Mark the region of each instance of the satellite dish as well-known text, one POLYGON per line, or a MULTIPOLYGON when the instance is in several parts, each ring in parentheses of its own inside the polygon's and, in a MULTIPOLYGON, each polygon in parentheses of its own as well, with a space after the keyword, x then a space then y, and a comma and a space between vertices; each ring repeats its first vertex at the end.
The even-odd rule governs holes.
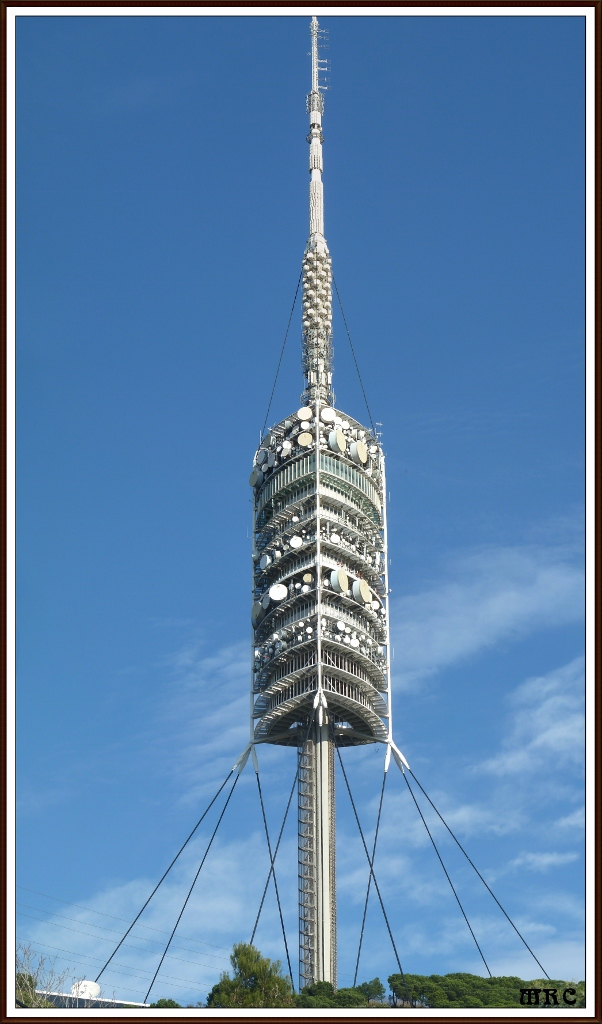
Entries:
POLYGON ((262 465, 268 456, 268 452, 264 449, 260 449, 257 454, 257 465, 260 466, 262 465))
POLYGON ((250 476, 249 481, 250 486, 254 487, 258 486, 262 483, 263 479, 263 474, 261 470, 257 467, 255 467, 252 472, 250 476))
POLYGON ((313 440, 312 434, 308 432, 303 432, 299 434, 298 439, 299 446, 306 447, 312 444, 313 440))
POLYGON ((313 582, 313 578, 311 574, 307 573, 303 575, 303 582, 309 584, 313 582))
POLYGON ((363 441, 359 440, 351 443, 350 448, 350 458, 356 463, 362 465, 366 464, 368 457, 366 446, 363 441))
POLYGON ((282 584, 275 584, 270 588, 269 592, 269 596, 271 600, 275 602, 279 602, 285 599, 288 595, 288 591, 286 587, 282 584))
POLYGON ((264 570, 272 563, 272 559, 270 555, 264 553, 260 560, 260 569, 264 570))
POLYGON ((370 589, 366 582, 362 579, 355 581, 352 586, 352 591, 354 599, 359 603, 364 604, 371 602, 372 594, 370 589))
POLYGON ((258 625, 260 620, 264 617, 264 608, 260 602, 255 602, 252 607, 251 616, 252 624, 254 628, 258 625))
POLYGON ((297 549, 301 547, 303 543, 302 537, 295 535, 290 539, 290 548, 297 549))
POLYGON ((347 443, 345 436, 342 430, 339 428, 330 432, 328 443, 331 450, 338 454, 344 454, 347 443))
POLYGON ((330 578, 331 585, 335 592, 341 594, 346 593, 349 588, 349 584, 347 574, 343 569, 339 569, 332 572, 330 578))
POLYGON ((263 609, 267 611, 268 607, 269 609, 270 599, 269 592, 263 596, 261 600, 261 605, 263 609))
POLYGON ((321 410, 320 416, 321 420, 325 423, 333 423, 336 417, 336 413, 334 409, 330 407, 326 407, 321 410))
POLYGON ((286 454, 290 452, 292 448, 292 444, 289 440, 285 440, 282 445, 282 450, 283 454, 286 454))
POLYGON ((299 409, 297 413, 298 419, 302 421, 309 420, 313 417, 313 413, 310 407, 304 407, 299 409))
POLYGON ((276 462, 276 456, 274 452, 270 450, 269 456, 268 454, 267 464, 269 468, 271 468, 275 466, 276 462))
POLYGON ((101 990, 99 985, 93 981, 84 979, 72 986, 71 991, 73 997, 87 999, 95 999, 99 997, 101 990))

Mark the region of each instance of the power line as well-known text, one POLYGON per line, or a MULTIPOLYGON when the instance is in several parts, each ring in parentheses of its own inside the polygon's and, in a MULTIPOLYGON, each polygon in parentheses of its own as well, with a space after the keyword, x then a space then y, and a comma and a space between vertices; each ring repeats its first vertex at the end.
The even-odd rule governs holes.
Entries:
MULTIPOLYGON (((98 915, 108 917, 114 920, 121 921, 125 923, 129 923, 129 919, 125 919, 75 903, 35 890, 19 885, 15 886, 24 891, 34 893, 48 899, 63 903, 69 906, 73 906, 98 915)), ((183 939, 190 941, 197 942, 212 946, 215 948, 220 948, 227 951, 227 947, 212 943, 189 936, 182 936, 183 939)), ((166 930, 160 929, 145 925, 139 924, 137 927, 155 931, 161 934, 169 934, 166 930)), ((39 908, 30 908, 33 909, 41 909, 39 908)))
MULTIPOLYGON (((67 953, 73 956, 84 957, 89 960, 95 960, 101 962, 101 958, 88 954, 66 950, 61 947, 55 947, 40 940, 35 940, 37 944, 53 950, 67 953)), ((114 968, 118 966, 130 971, 137 971, 143 974, 151 974, 152 972, 140 967, 132 969, 129 965, 119 964, 118 965, 112 965, 108 972, 120 974, 122 976, 138 978, 144 981, 139 974, 132 973, 124 975, 124 971, 119 971, 114 968)), ((205 991, 193 983, 189 983, 186 979, 178 978, 173 976, 161 975, 161 979, 184 982, 186 986, 199 991, 205 991)), ((89 968, 93 965, 80 963, 79 966, 89 968)), ((57 959, 67 959, 64 957, 57 957, 57 959)), ((42 952, 36 949, 35 952, 42 952)), ((28 940, 20 940, 26 942, 28 940)))
MULTIPOLYGON (((34 918, 30 915, 19 912, 20 916, 35 920, 45 924, 53 924, 57 927, 94 938, 98 940, 113 943, 114 940, 103 936, 99 936, 77 929, 67 926, 61 925, 51 921, 43 920, 38 918, 34 918)), ((219 969, 218 965, 208 965, 194 961, 190 961, 171 955, 169 957, 182 962, 215 970, 219 969)), ((130 948, 151 955, 157 951, 145 949, 141 947, 134 946, 128 943, 123 943, 123 948, 130 948)))
MULTIPOLYGON (((94 927, 100 930, 110 931, 114 934, 121 934, 117 930, 94 924, 94 923, 77 919, 73 919, 57 913, 53 918, 58 918, 76 923, 94 927)), ((200 951, 174 945, 173 947, 180 950, 195 953, 201 952, 203 955, 229 962, 229 958, 224 957, 204 951, 200 951)), ((159 944, 161 940, 158 940, 135 934, 131 937, 140 938, 143 941, 159 944)), ((38 911, 42 913, 47 913, 44 909, 17 902, 17 907, 21 906, 38 911)), ((44 918, 30 918, 46 924, 55 924, 54 919, 44 918)), ((31 915, 26 914, 22 911, 17 909, 17 914, 27 917, 31 917, 31 915)), ((98 935, 98 938, 105 938, 98 935)), ((107 939, 104 941, 113 941, 107 939)))

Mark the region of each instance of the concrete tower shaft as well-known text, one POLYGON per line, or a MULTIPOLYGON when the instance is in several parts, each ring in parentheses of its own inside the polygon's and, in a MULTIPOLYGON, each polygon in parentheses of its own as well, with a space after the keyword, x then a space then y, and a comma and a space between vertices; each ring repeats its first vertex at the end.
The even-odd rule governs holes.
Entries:
POLYGON ((303 260, 303 363, 306 379, 302 408, 271 428, 256 451, 250 483, 253 488, 253 657, 251 699, 251 741, 296 747, 299 767, 298 809, 300 986, 337 979, 336 906, 335 747, 388 741, 390 736, 388 591, 384 456, 378 437, 358 421, 335 408, 332 391, 331 302, 331 263, 323 232, 321 94, 318 83, 318 23, 312 19, 312 89, 307 104, 310 115, 310 234, 303 260))

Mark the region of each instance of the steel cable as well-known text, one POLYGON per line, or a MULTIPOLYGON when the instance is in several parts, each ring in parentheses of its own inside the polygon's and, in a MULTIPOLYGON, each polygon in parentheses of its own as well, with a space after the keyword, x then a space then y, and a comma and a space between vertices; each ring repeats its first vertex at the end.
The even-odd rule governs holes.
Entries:
POLYGON ((496 903, 519 937, 538 965, 541 969, 548 980, 551 980, 549 976, 534 953, 486 882, 472 861, 451 829, 446 822, 412 771, 408 769, 426 798, 468 861, 471 866, 485 886, 496 903))
POLYGON ((446 869, 434 839, 430 831, 405 773, 402 773, 419 814, 439 860, 454 895, 459 906, 468 928, 488 972, 490 977, 493 977, 469 921, 448 873, 446 869))
POLYGON ((297 781, 298 773, 297 769, 287 804, 284 817, 277 842, 265 885, 250 940, 250 944, 252 944, 255 936, 270 880, 273 871, 273 867, 280 843, 297 781))
POLYGON ((299 275, 294 298, 290 313, 277 367, 264 422, 261 433, 262 439, 264 434, 267 423, 276 386, 284 353, 293 314, 297 299, 303 271, 301 270, 299 275))
MULTIPOLYGON (((359 968, 359 964, 361 952, 370 891, 372 879, 372 876, 370 872, 368 879, 367 889, 364 908, 360 936, 353 983, 353 987, 355 987, 359 968)), ((371 863, 373 867, 375 857, 379 828, 383 802, 385 785, 387 776, 387 770, 383 775, 383 780, 380 797, 373 847, 371 863)))
MULTIPOLYGON (((270 880, 274 868, 274 864, 278 851, 286 822, 299 773, 299 763, 297 767, 287 804, 281 828, 279 834, 272 861, 264 888, 257 915, 250 940, 250 944, 252 944, 255 936, 270 880)), ((304 743, 306 743, 315 717, 315 708, 313 708, 304 743)))
POLYGON ((95 980, 97 982, 132 929, 171 869, 198 828, 224 788, 232 773, 236 769, 232 768, 194 828, 168 867, 133 921, 127 930, 109 958, 104 965, 95 980))
POLYGON ((289 952, 280 900, 273 857, 271 847, 263 798, 258 770, 256 770, 256 776, 262 813, 263 820, 271 866, 278 908, 285 949, 291 982, 292 987, 294 992, 294 984, 289 952))
POLYGON ((199 875, 210 849, 238 781, 241 773, 237 773, 225 803, 197 871, 175 924, 145 997, 146 1002, 166 955, 180 920, 183 914, 199 875))
POLYGON ((366 406, 373 433, 375 433, 375 427, 367 399, 365 390, 354 348, 343 308, 334 274, 332 279, 339 304, 343 320, 350 346, 355 366, 363 396, 366 406))
POLYGON ((333 729, 333 740, 340 764, 357 825, 367 858, 370 870, 370 874, 373 879, 375 888, 378 896, 381 908, 392 946, 409 1002, 411 1003, 411 998, 405 975, 403 971, 398 953, 377 881, 374 872, 372 864, 355 804, 351 791, 349 783, 333 729))

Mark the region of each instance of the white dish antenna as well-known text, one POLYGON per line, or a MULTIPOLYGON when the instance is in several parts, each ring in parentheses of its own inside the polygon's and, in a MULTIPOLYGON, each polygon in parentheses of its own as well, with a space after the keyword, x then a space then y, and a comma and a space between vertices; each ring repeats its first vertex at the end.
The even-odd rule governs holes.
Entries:
POLYGON ((348 576, 343 569, 333 570, 330 578, 331 586, 335 592, 343 594, 347 592, 349 588, 348 576))
POLYGON ((99 985, 93 981, 84 979, 72 986, 71 991, 73 997, 87 999, 95 999, 99 997, 101 990, 99 985))
POLYGON ((330 432, 328 443, 331 450, 338 454, 344 454, 347 444, 346 438, 342 430, 339 428, 330 432))

